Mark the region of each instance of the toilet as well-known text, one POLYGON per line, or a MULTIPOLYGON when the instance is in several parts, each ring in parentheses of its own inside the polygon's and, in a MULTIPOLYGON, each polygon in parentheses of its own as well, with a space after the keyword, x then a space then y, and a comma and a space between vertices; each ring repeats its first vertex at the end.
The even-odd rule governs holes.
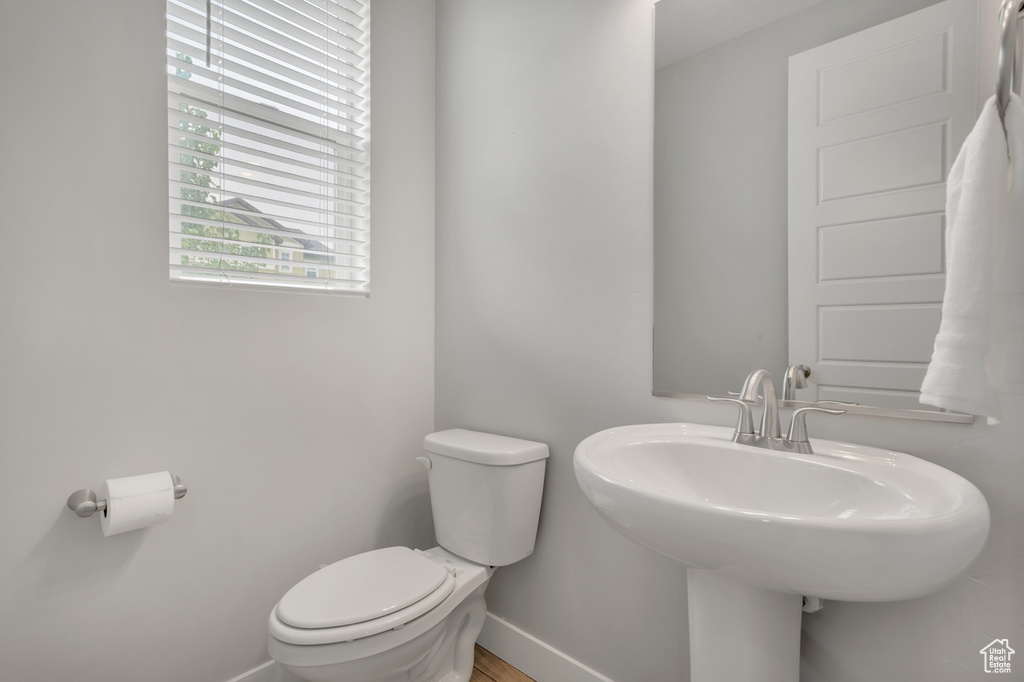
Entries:
POLYGON ((548 447, 542 443, 454 428, 428 435, 423 442, 428 455, 416 458, 426 465, 438 547, 424 551, 400 547, 377 549, 327 565, 293 586, 275 606, 269 618, 268 650, 273 659, 297 677, 313 682, 468 682, 472 673, 475 643, 485 620, 484 592, 495 569, 528 557, 534 549, 548 447))

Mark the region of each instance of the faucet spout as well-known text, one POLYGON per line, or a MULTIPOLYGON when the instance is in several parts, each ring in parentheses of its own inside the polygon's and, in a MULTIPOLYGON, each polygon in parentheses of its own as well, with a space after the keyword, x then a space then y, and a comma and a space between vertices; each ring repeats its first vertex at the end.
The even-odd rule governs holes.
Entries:
POLYGON ((763 410, 759 434, 760 438, 771 438, 776 439, 781 438, 781 430, 778 409, 778 400, 772 376, 765 370, 759 369, 752 372, 747 378, 740 393, 740 399, 751 402, 756 402, 759 394, 763 396, 763 410))

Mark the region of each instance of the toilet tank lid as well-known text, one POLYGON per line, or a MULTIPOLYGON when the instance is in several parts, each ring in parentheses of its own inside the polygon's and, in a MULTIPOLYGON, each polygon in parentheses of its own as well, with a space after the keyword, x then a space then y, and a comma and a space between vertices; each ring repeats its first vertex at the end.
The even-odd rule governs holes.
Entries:
POLYGON ((499 466, 522 464, 547 458, 550 453, 546 444, 498 435, 462 429, 451 429, 429 434, 424 440, 424 449, 429 452, 476 463, 499 466))

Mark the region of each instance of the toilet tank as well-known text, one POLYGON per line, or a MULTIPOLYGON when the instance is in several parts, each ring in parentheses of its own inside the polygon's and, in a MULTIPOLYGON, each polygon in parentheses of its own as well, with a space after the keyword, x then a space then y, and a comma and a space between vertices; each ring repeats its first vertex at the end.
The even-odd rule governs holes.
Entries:
POLYGON ((546 459, 549 455, 547 444, 462 429, 452 429, 427 435, 423 446, 430 454, 427 458, 429 486, 436 536, 442 547, 466 559, 489 566, 501 566, 513 563, 530 555, 534 547, 539 517, 546 459))

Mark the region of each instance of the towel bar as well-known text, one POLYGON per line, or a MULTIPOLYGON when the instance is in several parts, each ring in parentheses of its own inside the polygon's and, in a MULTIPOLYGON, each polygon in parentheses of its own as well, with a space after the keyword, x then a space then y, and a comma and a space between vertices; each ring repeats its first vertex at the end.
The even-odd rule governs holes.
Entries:
POLYGON ((999 17, 1001 29, 1001 39, 998 63, 996 89, 997 102, 1000 115, 1002 117, 1009 102, 1012 91, 1020 92, 1020 76, 1016 48, 1018 19, 1021 11, 1024 11, 1024 3, 1019 0, 1003 0, 999 17))

